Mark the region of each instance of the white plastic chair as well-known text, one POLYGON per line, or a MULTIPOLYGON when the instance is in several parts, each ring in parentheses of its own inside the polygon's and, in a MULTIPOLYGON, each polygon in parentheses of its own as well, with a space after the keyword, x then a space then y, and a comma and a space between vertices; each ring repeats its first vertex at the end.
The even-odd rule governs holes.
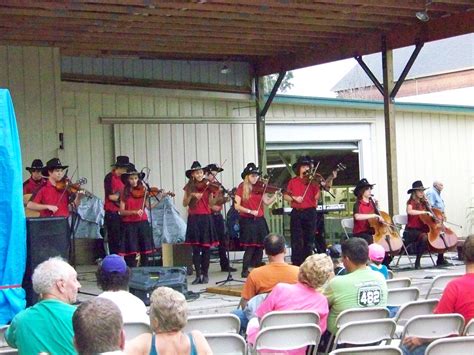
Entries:
POLYGON ((453 338, 438 339, 429 344, 425 352, 425 355, 439 355, 454 354, 458 355, 467 354, 472 354, 474 351, 474 337, 451 337, 453 338))
POLYGON ((313 353, 316 354, 316 350, 320 340, 321 335, 321 331, 318 325, 314 324, 300 324, 296 325, 290 325, 265 328, 258 333, 253 351, 257 352, 263 349, 279 351, 284 351, 302 348, 308 346, 314 346, 313 353))
POLYGON ((246 342, 244 338, 238 334, 228 333, 217 333, 213 334, 209 333, 204 335, 211 349, 214 354, 231 355, 245 355, 247 352, 247 346, 246 342))
POLYGON ((387 306, 395 307, 403 305, 409 302, 418 300, 419 295, 420 291, 417 287, 407 287, 403 288, 396 288, 388 290, 387 299, 387 306))
MULTIPOLYGON (((414 264, 411 259, 403 239, 404 226, 407 224, 408 220, 408 216, 404 214, 401 214, 397 215, 393 215, 392 220, 395 225, 398 229, 398 231, 402 239, 402 246, 404 253, 407 257, 410 264, 412 268, 414 268, 414 264)), ((403 256, 403 253, 400 253, 396 265, 397 266, 399 265, 401 257, 403 256)), ((433 262, 434 263, 430 252, 430 257, 433 262)))
POLYGON ((445 274, 434 277, 425 298, 427 299, 430 298, 440 298, 444 290, 444 289, 449 282, 454 279, 460 277, 464 275, 463 273, 458 273, 454 274, 445 274), (434 294, 437 296, 433 297, 433 295, 434 294))
POLYGON ((470 320, 465 327, 463 334, 463 335, 468 336, 474 336, 474 318, 470 320))
POLYGON ((392 278, 394 279, 390 279, 386 280, 387 286, 388 290, 392 289, 408 287, 412 286, 411 285, 411 279, 409 278, 392 278))
POLYGON ((184 329, 185 332, 190 332, 193 330, 198 330, 205 334, 208 333, 239 333, 240 329, 240 319, 236 315, 228 313, 229 314, 217 314, 202 316, 194 316, 188 317, 187 325, 184 329))
POLYGON ((268 327, 281 326, 290 324, 294 325, 299 324, 314 324, 319 325, 320 318, 319 314, 313 311, 303 311, 275 311, 265 314, 261 320, 260 325, 261 330, 268 327))
POLYGON ((395 338, 400 338, 402 334, 404 327, 408 320, 416 316, 423 315, 432 315, 434 309, 438 303, 438 300, 432 299, 430 300, 420 300, 406 303, 402 305, 393 319, 397 324, 397 328, 395 334, 395 338))
POLYGON ((147 323, 141 322, 132 322, 128 323, 124 323, 123 327, 125 332, 125 336, 126 340, 130 340, 142 334, 147 333, 152 333, 152 331, 150 327, 147 323))
POLYGON ((350 322, 342 326, 337 332, 332 348, 334 350, 341 344, 364 345, 376 343, 386 340, 390 341, 391 340, 396 328, 396 322, 392 319, 374 319, 370 320, 357 322, 350 322))
POLYGON ((341 225, 343 230, 345 234, 347 239, 349 239, 349 233, 352 233, 354 225, 354 221, 353 218, 345 218, 341 220, 341 225))
POLYGON ((456 335, 461 335, 464 325, 464 318, 459 314, 437 314, 433 315, 426 315, 416 316, 409 320, 408 321, 405 326, 402 334, 400 344, 403 344, 403 339, 409 336, 430 339, 436 339, 456 335))
POLYGON ((331 352, 330 355, 337 355, 341 354, 354 355, 363 355, 367 354, 382 355, 402 355, 402 351, 398 347, 391 345, 380 345, 378 346, 374 346, 356 347, 344 349, 338 349, 331 352))

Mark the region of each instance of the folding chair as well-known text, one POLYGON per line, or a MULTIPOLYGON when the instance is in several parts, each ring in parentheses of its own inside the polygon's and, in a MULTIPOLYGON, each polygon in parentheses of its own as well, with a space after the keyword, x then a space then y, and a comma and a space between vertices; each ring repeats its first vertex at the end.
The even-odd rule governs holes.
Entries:
POLYGON ((444 290, 444 289, 449 282, 454 279, 460 277, 464 275, 463 273, 458 273, 454 274, 446 274, 437 276, 433 279, 425 298, 427 299, 430 298, 435 298, 437 297, 433 297, 433 294, 437 295, 440 298, 444 290))
POLYGON ((9 348, 0 348, 0 355, 15 355, 19 354, 18 350, 17 349, 9 348))
MULTIPOLYGON (((366 321, 370 320, 383 319, 388 318, 389 314, 388 309, 381 307, 373 307, 369 308, 358 308, 348 309, 340 313, 336 319, 336 328, 339 329, 344 325, 353 322, 366 321)), ((326 349, 326 353, 329 353, 330 349, 330 346, 334 340, 335 334, 332 334, 328 342, 326 349)))
MULTIPOLYGON (((405 244, 403 240, 403 233, 402 228, 404 231, 404 227, 407 223, 408 217, 407 215, 393 215, 392 220, 395 225, 398 229, 399 234, 402 239, 402 247, 411 267, 414 268, 414 264, 411 259, 405 244)), ((398 259, 395 266, 399 266, 400 260, 403 255, 401 252, 398 259)), ((433 262, 434 263, 430 252, 430 257, 433 262)))
POLYGON ((468 336, 474 336, 474 318, 470 320, 465 327, 463 334, 463 335, 468 336))
POLYGON ((420 291, 417 287, 408 287, 404 288, 396 288, 388 290, 387 301, 387 306, 398 307, 403 305, 409 302, 415 301, 418 299, 420 291))
POLYGON ((395 277, 394 273, 393 271, 389 269, 388 272, 388 279, 394 279, 395 277))
POLYGON ((261 320, 260 325, 261 330, 268 327, 281 326, 292 324, 292 325, 299 324, 314 324, 319 325, 320 318, 318 313, 311 311, 306 311, 276 311, 265 314, 261 320))
POLYGON ((200 330, 203 334, 210 333, 239 333, 240 327, 240 319, 236 315, 228 313, 230 314, 218 314, 202 316, 194 316, 188 317, 188 321, 186 326, 184 329, 185 332, 189 332, 193 330, 200 330))
POLYGON ((356 347, 344 349, 338 349, 333 351, 328 355, 337 355, 341 354, 354 355, 363 355, 367 354, 382 355, 402 355, 402 351, 398 347, 390 345, 381 345, 377 346, 356 347))
POLYGON ((389 279, 386 281, 387 285, 388 290, 392 289, 408 287, 412 286, 411 285, 411 279, 409 278, 392 278, 394 279, 389 279))
POLYGON ((228 333, 215 333, 213 334, 209 333, 204 335, 211 349, 214 354, 233 355, 246 355, 247 351, 247 346, 246 342, 244 338, 238 334, 228 333))
POLYGON ((395 334, 395 338, 400 338, 402 334, 404 327, 408 320, 416 316, 423 315, 432 315, 434 309, 438 303, 438 300, 422 300, 410 302, 406 303, 400 307, 397 313, 393 319, 397 324, 397 328, 395 334))
POLYGON ((302 348, 309 346, 314 346, 313 354, 316 354, 321 335, 321 331, 318 325, 312 324, 300 324, 296 325, 290 325, 265 328, 259 332, 256 338, 255 345, 252 351, 257 352, 263 349, 273 351, 284 351, 302 348))
POLYGON ((150 327, 147 323, 139 322, 132 322, 128 323, 124 323, 123 327, 125 332, 125 336, 126 340, 130 340, 142 334, 147 333, 152 333, 152 331, 150 327))
POLYGON ((474 345, 474 337, 451 337, 453 338, 438 339, 429 344, 426 350, 425 355, 434 355, 457 354, 459 355, 464 354, 472 354, 474 345))
POLYGON ((341 344, 364 345, 378 343, 385 340, 389 341, 391 340, 396 328, 396 323, 391 319, 374 319, 370 320, 357 322, 350 322, 342 326, 337 333, 332 348, 334 350, 341 344))
POLYGON ((437 339, 455 335, 461 335, 464 325, 464 318, 459 314, 439 314, 433 315, 426 315, 416 316, 409 320, 408 321, 405 326, 401 338, 400 345, 402 345, 405 337, 415 337, 429 339, 437 339))
POLYGON ((346 239, 349 239, 349 233, 353 233, 352 232, 354 226, 354 222, 353 218, 345 218, 341 220, 341 225, 344 232, 346 236, 346 239))

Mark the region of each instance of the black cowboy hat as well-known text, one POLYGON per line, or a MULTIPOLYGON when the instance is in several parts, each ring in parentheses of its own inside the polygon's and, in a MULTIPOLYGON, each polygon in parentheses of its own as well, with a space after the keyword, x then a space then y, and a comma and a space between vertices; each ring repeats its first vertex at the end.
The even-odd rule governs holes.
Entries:
POLYGON ((31 166, 30 167, 26 167, 26 170, 30 172, 37 170, 42 170, 44 166, 42 160, 38 159, 35 159, 31 164, 31 166))
POLYGON ((368 187, 372 188, 376 184, 370 184, 367 179, 363 178, 357 183, 354 189, 353 193, 357 196, 359 191, 363 188, 368 187))
POLYGON ((295 164, 292 165, 292 168, 296 175, 297 173, 298 175, 300 166, 305 165, 311 166, 313 164, 313 160, 308 156, 300 156, 295 164))
POLYGON ((41 171, 43 176, 48 176, 48 171, 50 171, 56 169, 67 169, 68 167, 69 166, 64 166, 58 158, 51 158, 42 169, 41 171))
POLYGON ((194 161, 191 166, 190 169, 186 170, 185 174, 187 178, 191 179, 191 175, 193 171, 199 170, 203 170, 202 166, 201 165, 198 161, 194 161))
POLYGON ((126 168, 130 166, 130 164, 131 164, 128 156, 117 156, 116 158, 116 162, 110 166, 117 167, 126 167, 126 168))
POLYGON ((204 172, 208 173, 212 171, 215 171, 219 173, 223 171, 224 171, 224 169, 220 167, 213 163, 210 164, 203 168, 204 172))
POLYGON ((423 191, 427 189, 428 188, 423 187, 423 185, 422 181, 418 180, 412 183, 412 188, 407 191, 407 194, 409 194, 413 192, 414 191, 419 190, 423 190, 423 191))
POLYGON ((124 184, 128 184, 128 177, 131 175, 138 175, 139 180, 143 180, 144 176, 145 178, 145 173, 137 171, 135 165, 132 163, 130 163, 127 169, 127 171, 120 176, 121 179, 124 184))
POLYGON ((252 162, 253 163, 248 163, 247 165, 241 174, 241 178, 244 179, 246 175, 254 174, 261 175, 261 172, 257 166, 252 162))

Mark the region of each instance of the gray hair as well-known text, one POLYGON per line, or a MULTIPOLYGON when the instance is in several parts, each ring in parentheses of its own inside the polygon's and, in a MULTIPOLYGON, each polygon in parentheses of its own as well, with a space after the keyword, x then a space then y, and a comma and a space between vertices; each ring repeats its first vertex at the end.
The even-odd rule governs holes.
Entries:
POLYGON ((39 264, 35 269, 32 276, 32 283, 34 291, 38 294, 45 294, 50 293, 53 289, 56 282, 60 280, 65 280, 69 278, 71 274, 74 269, 63 259, 58 256, 56 257, 52 257, 45 261, 39 264))
POLYGON ((153 329, 156 333, 169 332, 176 332, 181 330, 187 325, 187 304, 184 295, 173 289, 166 287, 159 287, 154 290, 150 298, 150 320, 155 319, 157 322, 157 329, 153 329))

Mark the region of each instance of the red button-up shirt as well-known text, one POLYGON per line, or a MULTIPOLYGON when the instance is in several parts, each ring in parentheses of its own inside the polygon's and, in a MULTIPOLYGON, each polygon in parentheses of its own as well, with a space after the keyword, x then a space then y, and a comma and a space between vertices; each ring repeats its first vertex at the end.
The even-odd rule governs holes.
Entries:
MULTIPOLYGON (((240 197, 241 201, 240 205, 247 209, 254 210, 258 210, 258 214, 257 217, 261 217, 265 214, 263 208, 264 204, 262 200, 262 194, 256 194, 251 192, 248 200, 243 200, 243 182, 237 187, 236 195, 240 197)), ((255 217, 251 214, 239 212, 239 215, 245 218, 253 218, 255 217)))
POLYGON ((105 200, 104 207, 105 211, 112 212, 118 212, 120 208, 119 202, 115 202, 109 199, 109 195, 112 195, 117 193, 121 194, 124 188, 124 185, 121 179, 116 173, 110 172, 104 179, 105 200))
POLYGON ((304 194, 304 199, 300 204, 295 201, 291 201, 291 207, 294 208, 299 209, 316 208, 320 191, 318 184, 314 184, 306 185, 303 178, 297 177, 293 177, 288 183, 286 193, 291 196, 303 196, 304 194))
POLYGON ((46 181, 46 179, 41 179, 37 181, 30 177, 30 178, 26 180, 23 184, 23 194, 33 194, 43 186, 45 185, 46 181))
POLYGON ((55 188, 48 179, 44 186, 39 189, 36 194, 32 199, 33 202, 40 204, 57 206, 58 208, 57 212, 53 214, 53 212, 46 210, 40 210, 40 217, 69 217, 70 211, 69 213, 68 203, 70 194, 66 191, 60 191, 55 188))

